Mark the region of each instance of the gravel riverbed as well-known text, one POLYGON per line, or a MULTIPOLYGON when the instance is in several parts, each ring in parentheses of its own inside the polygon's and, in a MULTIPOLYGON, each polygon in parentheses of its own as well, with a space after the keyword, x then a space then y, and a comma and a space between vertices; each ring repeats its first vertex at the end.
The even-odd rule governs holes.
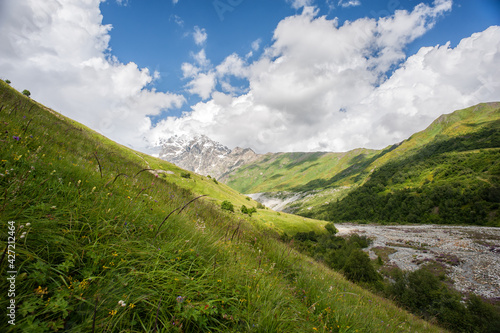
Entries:
POLYGON ((340 236, 356 233, 367 236, 374 241, 368 249, 371 258, 377 258, 374 250, 384 250, 389 253, 387 265, 396 265, 403 270, 417 270, 421 265, 431 262, 437 262, 446 270, 446 274, 453 282, 454 288, 461 292, 467 293, 471 292, 486 298, 500 298, 500 228, 469 226, 415 225, 393 225, 387 226, 379 225, 336 224, 340 236))

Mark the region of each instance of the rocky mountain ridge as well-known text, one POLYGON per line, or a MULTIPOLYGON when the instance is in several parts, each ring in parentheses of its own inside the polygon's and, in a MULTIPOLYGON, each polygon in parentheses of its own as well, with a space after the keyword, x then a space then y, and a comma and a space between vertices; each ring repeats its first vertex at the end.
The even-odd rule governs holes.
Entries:
POLYGON ((256 154, 252 149, 236 147, 232 150, 225 146, 211 139, 204 135, 199 135, 192 137, 175 135, 167 139, 160 140, 157 144, 160 148, 158 157, 169 162, 173 163, 182 168, 205 176, 209 175, 217 179, 219 179, 241 166, 252 162, 258 159, 260 155, 256 154))

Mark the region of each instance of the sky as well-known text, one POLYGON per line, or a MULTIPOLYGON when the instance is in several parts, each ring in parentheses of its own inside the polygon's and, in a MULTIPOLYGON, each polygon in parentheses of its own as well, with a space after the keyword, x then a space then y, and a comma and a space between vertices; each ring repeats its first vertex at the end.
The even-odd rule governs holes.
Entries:
POLYGON ((29 89, 32 98, 122 144, 153 155, 157 142, 175 135, 188 137, 203 134, 229 147, 250 147, 258 153, 304 151, 346 151, 360 147, 380 149, 403 140, 426 127, 440 115, 483 102, 500 101, 500 0, 381 0, 28 0, 0 0, 0 78, 10 80, 17 90, 29 89))

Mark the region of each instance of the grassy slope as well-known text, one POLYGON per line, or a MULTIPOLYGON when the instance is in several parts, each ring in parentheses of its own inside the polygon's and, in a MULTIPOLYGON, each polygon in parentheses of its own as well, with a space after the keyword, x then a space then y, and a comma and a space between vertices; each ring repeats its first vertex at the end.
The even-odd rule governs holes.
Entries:
MULTIPOLYGON (((456 138, 479 131, 496 119, 500 118, 498 110, 500 103, 489 103, 475 106, 439 117, 425 130, 417 133, 398 145, 390 146, 383 150, 374 150, 358 149, 345 153, 321 153, 269 154, 259 161, 238 169, 228 177, 227 184, 232 187, 245 193, 289 191, 294 192, 304 192, 312 194, 294 204, 297 214, 309 214, 311 209, 343 199, 350 192, 364 184, 372 172, 389 162, 409 157, 427 145, 440 140, 456 138)), ((409 180, 403 184, 395 185, 397 187, 415 186, 427 179, 432 170, 425 170, 419 179, 409 180)))
MULTIPOLYGON (((2 262, 1 290, 7 291, 6 270, 16 269, 16 326, 10 326, 5 319, 0 322, 1 332, 42 332, 55 331, 92 332, 94 324, 96 332, 140 332, 156 330, 160 332, 244 331, 255 332, 305 332, 322 331, 345 332, 436 332, 441 330, 410 315, 392 304, 348 282, 341 276, 278 242, 268 233, 243 220, 241 215, 223 212, 211 201, 223 199, 223 191, 213 190, 213 198, 196 200, 179 214, 173 214, 165 221, 167 214, 195 197, 186 187, 199 185, 202 179, 183 187, 176 185, 189 184, 178 176, 162 178, 143 170, 150 168, 180 172, 175 166, 125 148, 66 118, 38 105, 0 82, 0 120, 2 124, 0 175, 0 200, 1 244, 5 249, 9 232, 16 235, 15 260, 7 255, 2 262)), ((9 299, 4 291, 0 296, 0 307, 6 309, 9 299)), ((208 182, 201 190, 208 190, 208 182)))
POLYGON ((499 207, 500 199, 500 103, 488 103, 467 108, 439 118, 425 130, 414 135, 371 166, 375 170, 366 183, 351 192, 339 203, 330 203, 307 213, 308 216, 320 217, 332 220, 358 219, 362 220, 422 223, 474 224, 496 226, 500 225, 499 207))
MULTIPOLYGON (((363 157, 369 158, 376 154, 376 151, 364 149, 358 149, 344 153, 288 153, 266 154, 259 160, 253 163, 240 168, 230 175, 226 181, 228 185, 243 193, 273 192, 298 188, 305 188, 309 185, 311 188, 318 186, 313 186, 313 182, 325 182, 318 185, 325 186, 328 179, 349 167, 357 160, 363 157)), ((344 180, 344 184, 352 184, 348 180, 344 180)))

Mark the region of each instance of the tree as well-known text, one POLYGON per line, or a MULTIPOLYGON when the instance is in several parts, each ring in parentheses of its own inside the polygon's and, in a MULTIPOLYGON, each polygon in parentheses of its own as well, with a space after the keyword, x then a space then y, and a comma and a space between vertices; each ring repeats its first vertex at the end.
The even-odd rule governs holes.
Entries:
POLYGON ((373 282, 379 280, 379 275, 372 265, 369 256, 364 252, 359 249, 354 249, 346 261, 343 269, 344 273, 349 280, 356 282, 362 281, 363 282, 373 282))
POLYGON ((7 79, 5 81, 8 85, 9 83, 10 85, 11 81, 7 79))
POLYGON ((26 90, 23 90, 22 94, 28 97, 30 97, 31 94, 30 91, 25 89, 26 90))

